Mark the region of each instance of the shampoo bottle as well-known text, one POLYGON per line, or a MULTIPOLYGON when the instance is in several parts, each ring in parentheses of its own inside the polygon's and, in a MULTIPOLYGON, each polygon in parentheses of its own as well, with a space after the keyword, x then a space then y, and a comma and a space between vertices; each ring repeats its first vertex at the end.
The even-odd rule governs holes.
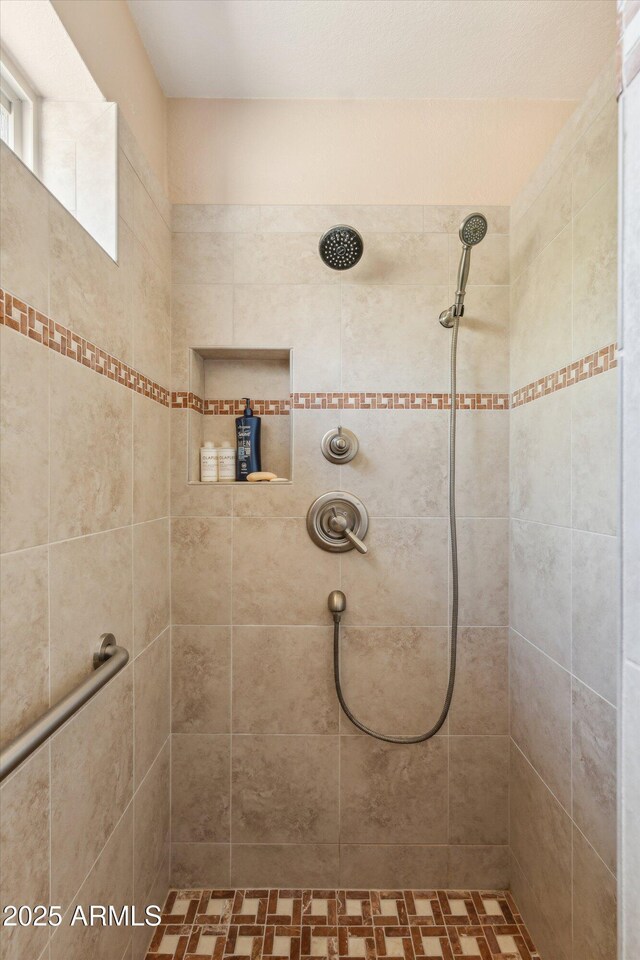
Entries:
POLYGON ((216 482, 218 479, 218 453, 213 442, 207 440, 200 450, 201 482, 216 482))
POLYGON ((248 475, 255 472, 261 471, 261 418, 254 415, 250 405, 250 398, 244 397, 246 405, 243 416, 236 418, 237 459, 236 466, 236 480, 245 481, 248 475))
POLYGON ((229 441, 223 441, 218 450, 218 476, 219 482, 234 482, 236 475, 236 452, 232 445, 229 441))

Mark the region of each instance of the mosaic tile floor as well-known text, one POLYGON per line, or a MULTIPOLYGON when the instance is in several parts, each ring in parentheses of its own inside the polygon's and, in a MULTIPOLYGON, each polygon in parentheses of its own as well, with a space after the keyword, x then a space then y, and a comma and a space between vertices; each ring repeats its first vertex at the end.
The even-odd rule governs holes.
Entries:
POLYGON ((413 960, 535 960, 539 957, 509 892, 417 890, 409 891, 247 889, 243 890, 176 890, 169 892, 160 926, 156 929, 145 960, 329 960, 386 960, 393 957, 413 960))

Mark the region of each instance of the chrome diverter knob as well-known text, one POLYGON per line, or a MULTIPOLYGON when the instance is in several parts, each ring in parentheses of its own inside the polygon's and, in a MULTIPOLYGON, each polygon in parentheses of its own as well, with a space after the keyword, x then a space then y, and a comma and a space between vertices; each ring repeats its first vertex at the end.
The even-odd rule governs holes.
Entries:
POLYGON ((341 426, 327 432, 322 439, 321 446, 322 452, 326 459, 334 463, 346 463, 352 460, 357 454, 359 447, 359 443, 357 438, 353 432, 341 426))

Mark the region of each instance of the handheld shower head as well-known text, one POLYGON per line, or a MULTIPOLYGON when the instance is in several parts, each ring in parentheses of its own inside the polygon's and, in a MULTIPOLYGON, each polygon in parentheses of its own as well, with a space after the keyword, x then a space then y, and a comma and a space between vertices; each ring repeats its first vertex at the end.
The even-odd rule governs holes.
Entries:
POLYGON ((481 213, 472 213, 465 218, 460 225, 459 232, 459 236, 461 241, 464 246, 474 246, 483 240, 487 232, 488 226, 486 218, 481 213))
POLYGON ((459 266, 455 302, 451 307, 441 313, 439 318, 442 326, 449 328, 453 326, 455 319, 464 315, 464 298, 469 271, 471 248, 483 240, 486 235, 488 227, 487 219, 483 214, 475 212, 464 218, 459 227, 459 235, 463 248, 459 266))

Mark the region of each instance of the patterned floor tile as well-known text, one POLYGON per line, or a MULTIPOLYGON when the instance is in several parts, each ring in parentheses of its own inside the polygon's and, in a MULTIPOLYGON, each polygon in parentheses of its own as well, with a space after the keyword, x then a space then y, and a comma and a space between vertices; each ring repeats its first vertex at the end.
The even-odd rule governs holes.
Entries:
POLYGON ((457 890, 415 890, 253 889, 181 889, 169 891, 160 924, 154 931, 145 960, 541 960, 509 891, 457 890))
POLYGON ((456 925, 447 927, 454 957, 462 957, 466 960, 492 960, 491 953, 481 926, 475 926, 456 925))
POLYGON ((415 954, 416 960, 453 960, 451 945, 445 927, 434 926, 421 930, 412 927, 415 954))
POLYGON ((188 944, 185 960, 223 960, 226 941, 226 930, 216 926, 194 925, 188 944))
POLYGON ((337 926, 337 894, 335 890, 311 890, 302 892, 302 919, 304 924, 310 924, 320 926, 337 926))

